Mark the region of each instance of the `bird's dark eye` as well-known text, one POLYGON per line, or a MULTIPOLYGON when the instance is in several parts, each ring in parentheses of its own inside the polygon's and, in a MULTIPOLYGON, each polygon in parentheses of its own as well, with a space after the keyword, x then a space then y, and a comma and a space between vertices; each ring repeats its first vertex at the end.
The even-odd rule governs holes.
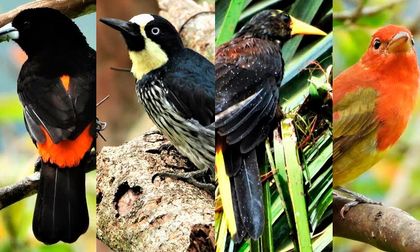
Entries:
POLYGON ((23 24, 24 27, 28 27, 30 25, 30 21, 24 21, 23 24))
POLYGON ((375 39, 373 44, 374 48, 374 49, 378 49, 380 47, 381 43, 382 42, 378 39, 375 39))
POLYGON ((290 19, 291 20, 289 15, 284 13, 282 13, 283 15, 281 17, 281 21, 284 23, 290 23, 290 19))
POLYGON ((415 43, 415 42, 413 38, 411 38, 411 43, 414 47, 415 43))
POLYGON ((158 27, 154 27, 151 29, 151 33, 154 35, 158 35, 160 33, 160 29, 158 27))

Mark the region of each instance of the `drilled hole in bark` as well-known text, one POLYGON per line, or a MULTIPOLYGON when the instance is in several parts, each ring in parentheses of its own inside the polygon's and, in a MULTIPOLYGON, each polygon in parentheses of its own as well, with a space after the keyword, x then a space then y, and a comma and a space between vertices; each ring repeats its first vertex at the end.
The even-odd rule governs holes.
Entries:
POLYGON ((190 238, 190 245, 187 251, 190 252, 207 252, 214 251, 215 243, 213 230, 207 225, 198 224, 193 226, 191 231, 190 238))
POLYGON ((99 205, 101 202, 103 197, 103 193, 101 192, 99 192, 96 196, 96 205, 99 205))
POLYGON ((116 218, 120 216, 124 216, 129 213, 134 203, 140 196, 143 191, 143 190, 140 186, 136 186, 130 187, 128 183, 129 182, 123 182, 118 188, 113 200, 114 206, 117 211, 116 218))

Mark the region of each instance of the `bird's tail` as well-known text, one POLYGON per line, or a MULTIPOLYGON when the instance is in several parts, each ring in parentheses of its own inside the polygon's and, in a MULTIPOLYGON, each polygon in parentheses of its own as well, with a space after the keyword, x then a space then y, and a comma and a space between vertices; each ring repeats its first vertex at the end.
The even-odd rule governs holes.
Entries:
POLYGON ((38 240, 47 244, 53 244, 59 241, 70 243, 76 241, 81 234, 85 233, 88 227, 89 220, 85 192, 85 171, 83 166, 84 160, 79 166, 71 168, 59 168, 55 165, 42 162, 40 181, 33 218, 33 231, 35 236, 38 240))
POLYGON ((259 168, 256 150, 254 149, 248 153, 236 155, 232 153, 224 153, 227 155, 232 155, 227 157, 227 161, 221 162, 223 159, 223 154, 220 150, 216 154, 216 165, 218 180, 222 202, 224 212, 228 221, 228 229, 234 241, 239 242, 245 237, 249 237, 253 239, 257 239, 262 234, 264 226, 264 209, 262 195, 262 188, 260 178, 259 168), (224 172, 226 178, 221 178, 224 172), (233 165, 239 167, 229 167, 233 165))

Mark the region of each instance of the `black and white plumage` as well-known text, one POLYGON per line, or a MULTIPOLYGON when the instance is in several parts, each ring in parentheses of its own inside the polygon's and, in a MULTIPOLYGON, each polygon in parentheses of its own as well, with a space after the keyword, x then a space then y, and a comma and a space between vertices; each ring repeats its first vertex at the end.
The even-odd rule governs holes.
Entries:
POLYGON ((131 71, 136 78, 136 92, 146 111, 154 123, 171 142, 181 154, 187 157, 199 170, 208 171, 213 179, 215 148, 214 106, 215 96, 215 76, 214 65, 201 55, 189 49, 184 47, 177 31, 169 22, 160 16, 146 14, 142 14, 134 17, 128 22, 115 19, 100 19, 104 23, 121 32, 127 44, 129 55, 133 65, 131 71))
POLYGON ((170 140, 176 147, 180 153, 188 158, 198 169, 206 169, 214 166, 214 139, 215 135, 214 120, 214 110, 209 109, 214 105, 214 99, 207 94, 215 91, 208 87, 212 85, 207 85, 207 90, 197 87, 197 83, 205 83, 210 84, 214 83, 214 69, 211 63, 203 61, 210 66, 196 67, 189 67, 194 59, 196 64, 201 64, 202 59, 193 51, 187 49, 184 53, 189 54, 189 58, 182 56, 176 56, 167 63, 163 68, 156 70, 151 74, 145 76, 137 82, 136 89, 138 97, 143 104, 147 113, 155 124, 170 140), (203 69, 207 70, 204 72, 198 72, 203 69))

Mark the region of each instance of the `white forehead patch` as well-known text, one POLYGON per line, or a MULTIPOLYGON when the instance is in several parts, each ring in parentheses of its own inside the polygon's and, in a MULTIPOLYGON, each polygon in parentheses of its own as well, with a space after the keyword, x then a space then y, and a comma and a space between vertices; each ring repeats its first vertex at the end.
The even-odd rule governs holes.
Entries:
POLYGON ((130 22, 138 24, 141 27, 143 27, 148 23, 153 20, 154 20, 154 17, 152 15, 148 14, 141 14, 136 16, 135 16, 129 20, 130 22))

